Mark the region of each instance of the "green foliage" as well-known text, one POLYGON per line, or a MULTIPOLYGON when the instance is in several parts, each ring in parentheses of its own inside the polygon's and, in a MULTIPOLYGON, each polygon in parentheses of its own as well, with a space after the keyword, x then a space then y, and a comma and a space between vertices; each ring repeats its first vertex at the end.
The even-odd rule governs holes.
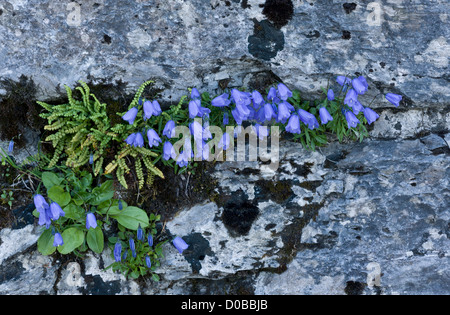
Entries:
MULTIPOLYGON (((55 151, 47 167, 51 168, 57 165, 59 159, 64 159, 66 166, 75 169, 88 165, 91 155, 93 159, 91 170, 94 176, 109 174, 114 172, 119 182, 126 188, 128 187, 125 175, 129 173, 133 166, 139 178, 139 187, 142 188, 144 181, 144 165, 147 172, 162 177, 162 172, 154 166, 152 159, 159 155, 146 148, 138 148, 127 145, 123 140, 129 135, 131 130, 137 128, 139 118, 132 127, 125 123, 119 123, 112 125, 108 116, 105 103, 101 103, 90 90, 86 83, 79 81, 81 86, 75 88, 81 95, 81 100, 74 99, 72 90, 65 85, 68 98, 68 104, 52 105, 42 102, 36 102, 47 111, 39 115, 47 120, 48 124, 43 129, 53 132, 46 137, 45 141, 51 141, 55 151)), ((146 81, 138 90, 129 108, 136 106, 144 90, 153 81, 146 81)))
MULTIPOLYGON (((77 173, 68 168, 61 168, 61 172, 43 172, 41 179, 47 193, 48 200, 58 203, 66 214, 58 219, 53 221, 51 227, 44 229, 38 240, 38 250, 44 255, 49 255, 57 251, 62 254, 74 253, 79 254, 89 249, 100 254, 104 248, 104 239, 103 226, 112 224, 111 218, 123 229, 136 230, 139 225, 146 227, 150 225, 148 216, 145 211, 137 207, 125 205, 121 211, 118 207, 119 201, 114 199, 113 180, 107 180, 98 185, 93 182, 93 177, 90 172, 84 171, 77 173), (97 228, 86 229, 86 213, 93 213, 97 221, 97 228), (58 246, 53 246, 55 232, 60 233, 65 244, 58 246)), ((35 210, 33 214, 38 218, 40 214, 35 210)))
POLYGON ((151 214, 149 219, 150 223, 147 227, 142 229, 143 240, 138 240, 136 232, 127 231, 122 227, 117 235, 108 239, 109 245, 111 249, 111 257, 115 258, 114 255, 114 248, 118 241, 121 245, 120 261, 116 261, 106 268, 112 268, 113 271, 118 271, 122 273, 127 277, 134 279, 150 274, 153 281, 159 281, 159 276, 154 272, 160 265, 160 259, 163 258, 162 245, 168 241, 160 242, 156 244, 149 245, 148 239, 148 235, 151 235, 151 240, 155 239, 157 234, 156 223, 160 220, 160 216, 158 215, 151 214), (135 246, 134 254, 130 247, 130 239, 133 239, 135 246), (147 265, 146 260, 147 255, 150 259, 151 263, 150 269, 147 265))

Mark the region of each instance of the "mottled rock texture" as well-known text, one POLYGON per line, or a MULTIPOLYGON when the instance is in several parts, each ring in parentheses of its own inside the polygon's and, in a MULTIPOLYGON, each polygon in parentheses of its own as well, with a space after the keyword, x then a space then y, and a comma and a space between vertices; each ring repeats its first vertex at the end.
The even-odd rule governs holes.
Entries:
MULTIPOLYGON (((220 85, 235 86, 260 86, 262 82, 280 80, 309 94, 316 92, 336 75, 361 73, 367 76, 371 90, 367 99, 381 92, 392 92, 404 95, 407 107, 430 107, 448 104, 448 80, 450 21, 447 1, 394 1, 380 0, 371 2, 264 0, 164 0, 110 1, 106 0, 66 1, 5 0, 0 3, 0 58, 3 62, 0 77, 16 80, 22 75, 30 76, 37 85, 37 97, 46 99, 60 96, 63 83, 73 87, 79 79, 95 82, 114 82, 122 79, 130 92, 148 78, 154 78, 163 89, 163 98, 167 100, 178 98, 186 92, 186 88, 194 86, 202 90, 217 91, 220 85)), ((373 104, 377 108, 391 105, 381 98, 373 104)))
POLYGON ((262 162, 224 162, 217 164, 211 176, 218 184, 210 199, 191 207, 179 209, 177 215, 164 226, 173 235, 181 235, 190 246, 182 255, 169 243, 164 246, 164 258, 157 272, 162 280, 158 284, 147 280, 134 282, 103 268, 113 262, 108 249, 101 255, 90 254, 83 259, 39 256, 35 248, 36 231, 31 224, 15 230, 1 230, 0 293, 99 294, 447 294, 450 289, 450 238, 449 147, 443 137, 433 134, 422 138, 411 140, 368 140, 362 143, 343 144, 333 143, 317 152, 306 151, 297 143, 283 141, 280 145, 280 166, 275 172, 262 162), (19 283, 35 279, 29 287, 19 283))
MULTIPOLYGON (((360 143, 330 144, 314 152, 305 151, 298 142, 281 141, 279 167, 275 171, 263 162, 223 162, 215 165, 209 181, 218 183, 210 196, 200 203, 172 210, 178 214, 164 225, 171 234, 182 236, 191 246, 181 256, 169 242, 164 248, 164 258, 158 271, 162 282, 154 283, 149 280, 132 281, 103 268, 112 262, 108 249, 100 255, 89 254, 84 258, 39 255, 35 244, 40 229, 22 212, 18 219, 22 224, 0 230, 0 294, 448 294, 450 290, 450 197, 449 182, 450 122, 449 89, 450 15, 447 1, 333 1, 247 0, 96 0, 74 1, 2 0, 0 4, 0 105, 21 104, 29 108, 29 98, 47 101, 65 99, 63 83, 73 87, 80 78, 91 84, 104 84, 114 88, 115 98, 126 98, 145 80, 154 79, 162 102, 177 102, 190 86, 216 94, 228 87, 244 87, 263 90, 272 83, 282 81, 290 87, 300 89, 306 99, 317 96, 321 87, 335 86, 335 75, 365 75, 371 88, 361 99, 363 105, 371 104, 381 116, 370 128, 371 138, 360 143), (387 102, 382 94, 389 92, 404 95, 398 108, 387 102), (14 83, 26 82, 32 95, 16 92, 14 83)), ((38 134, 27 130, 28 152, 35 153, 38 134)), ((13 153, 20 162, 29 153, 18 148, 13 153)), ((7 149, 10 136, 2 135, 1 147, 7 149)), ((182 177, 181 186, 188 187, 189 178, 182 177)))

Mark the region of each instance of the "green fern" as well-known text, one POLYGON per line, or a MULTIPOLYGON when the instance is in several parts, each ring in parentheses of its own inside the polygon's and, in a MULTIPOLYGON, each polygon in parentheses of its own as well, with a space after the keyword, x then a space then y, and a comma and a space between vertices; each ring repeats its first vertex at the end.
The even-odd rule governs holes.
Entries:
MULTIPOLYGON (((78 168, 88 164, 90 155, 93 154, 93 166, 92 170, 94 175, 109 174, 115 173, 118 180, 124 188, 128 188, 125 176, 133 167, 138 179, 139 188, 142 188, 145 181, 143 164, 149 174, 155 174, 164 177, 161 171, 151 162, 150 158, 158 158, 157 154, 146 148, 136 148, 128 145, 123 141, 130 133, 132 126, 118 123, 112 127, 106 111, 106 105, 98 100, 85 82, 79 80, 80 86, 74 88, 81 94, 81 100, 75 99, 71 87, 65 86, 69 103, 58 105, 52 105, 42 102, 36 102, 46 110, 39 116, 47 120, 48 124, 43 129, 53 132, 46 137, 45 141, 50 141, 55 149, 53 156, 50 160, 49 167, 54 167, 62 158, 67 167, 78 168), (128 155, 133 157, 134 165, 128 165, 125 159, 128 155), (118 150, 114 158, 110 159, 112 147, 118 150)), ((148 81, 141 84, 128 108, 138 106, 140 99, 146 87, 154 82, 148 81)), ((116 113, 122 116, 124 113, 116 113)))

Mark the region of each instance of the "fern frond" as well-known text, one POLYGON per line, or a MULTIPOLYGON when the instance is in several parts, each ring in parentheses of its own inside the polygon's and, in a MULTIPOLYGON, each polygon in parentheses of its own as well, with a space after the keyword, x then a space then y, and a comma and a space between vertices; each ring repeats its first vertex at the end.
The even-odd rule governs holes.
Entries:
POLYGON ((128 108, 129 109, 138 105, 139 100, 146 87, 151 84, 155 82, 153 81, 146 81, 139 87, 136 93, 134 98, 130 104, 128 108))
POLYGON ((156 167, 149 161, 147 156, 143 156, 142 159, 142 160, 144 163, 144 164, 149 171, 162 178, 164 178, 164 176, 161 170, 160 170, 156 167))

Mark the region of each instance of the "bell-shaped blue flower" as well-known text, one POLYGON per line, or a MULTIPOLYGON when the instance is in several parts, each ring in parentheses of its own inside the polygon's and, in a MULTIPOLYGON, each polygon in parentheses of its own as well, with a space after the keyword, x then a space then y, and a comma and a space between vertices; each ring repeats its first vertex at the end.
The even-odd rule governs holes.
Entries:
POLYGON ((211 105, 217 107, 224 107, 228 106, 231 102, 229 99, 229 95, 227 93, 223 93, 222 95, 216 97, 211 101, 211 105))
POLYGON ((117 241, 114 248, 113 254, 116 262, 120 262, 122 257, 122 253, 121 255, 122 250, 122 246, 120 241, 117 241))
POLYGON ((199 99, 195 99, 190 101, 188 106, 189 112, 189 117, 192 118, 199 116, 201 117, 201 112, 200 108, 201 106, 201 102, 199 99))
POLYGON ((54 202, 53 201, 50 205, 50 209, 51 215, 52 220, 58 220, 60 216, 65 216, 65 212, 62 209, 58 203, 54 202))
POLYGON ((223 119, 222 123, 224 127, 225 126, 228 125, 229 121, 229 118, 228 113, 224 113, 223 115, 223 119))
POLYGON ((321 121, 322 125, 323 124, 329 123, 328 122, 333 120, 333 118, 330 114, 325 107, 321 107, 319 110, 319 114, 321 121))
POLYGON ((237 124, 241 125, 244 119, 238 110, 236 108, 231 111, 233 117, 237 124))
POLYGON ((151 267, 152 263, 151 265, 151 260, 150 256, 147 255, 145 258, 145 261, 148 268, 152 268, 151 267))
POLYGON ((264 102, 264 98, 262 96, 259 92, 255 90, 255 91, 252 92, 252 96, 253 106, 255 110, 259 109, 264 102))
POLYGON ((176 163, 180 168, 187 166, 190 158, 188 155, 187 150, 183 150, 179 155, 177 158, 176 163))
POLYGON ((136 256, 135 243, 133 238, 130 238, 129 240, 129 244, 130 250, 132 251, 132 255, 135 259, 136 256))
POLYGON ((391 93, 387 93, 385 96, 386 99, 395 106, 397 107, 399 106, 399 102, 402 100, 402 96, 397 94, 391 93))
POLYGON ((201 98, 201 96, 197 88, 193 87, 195 88, 192 88, 190 96, 191 99, 197 99, 201 98))
POLYGON ((356 127, 360 122, 356 116, 355 116, 353 112, 349 111, 345 111, 345 117, 347 121, 348 126, 349 130, 351 127, 356 127))
POLYGON ((136 132, 136 137, 135 137, 133 142, 133 146, 138 147, 143 147, 144 145, 144 140, 142 135, 139 131, 137 134, 136 132))
POLYGON ((189 124, 189 129, 192 136, 194 136, 195 141, 197 141, 203 138, 203 128, 201 124, 198 121, 194 120, 193 122, 189 124))
POLYGON ((342 86, 345 84, 349 85, 352 82, 350 78, 343 76, 338 76, 336 80, 336 82, 342 86))
POLYGON ((174 136, 175 136, 175 122, 173 120, 169 120, 166 124, 163 130, 163 136, 165 136, 170 139, 171 138, 174 136))
POLYGON ((267 101, 268 100, 272 102, 277 103, 279 102, 279 98, 277 96, 277 91, 275 87, 271 87, 269 90, 267 97, 267 101))
POLYGON ((288 123, 285 128, 286 131, 292 133, 299 134, 301 133, 300 124, 300 120, 298 115, 293 113, 289 119, 288 123))
POLYGON ((14 142, 12 139, 9 143, 8 148, 8 153, 10 153, 10 155, 13 151, 14 146, 14 142))
POLYGON ((173 147, 172 143, 168 141, 167 140, 164 144, 163 149, 163 159, 167 161, 167 160, 171 159, 175 159, 176 157, 176 153, 174 148, 173 147))
POLYGON ((278 112, 277 121, 282 123, 285 124, 288 119, 289 119, 291 115, 289 110, 286 104, 288 104, 285 102, 281 102, 278 106, 278 112))
POLYGON ((285 101, 290 97, 292 97, 292 93, 287 87, 287 86, 282 83, 279 83, 277 87, 278 87, 278 94, 280 98, 280 99, 285 101))
POLYGON ((367 86, 363 83, 366 82, 364 78, 362 79, 365 81, 363 81, 358 78, 356 78, 352 80, 352 85, 353 89, 358 93, 356 94, 364 94, 367 90, 367 86))
POLYGON ((148 244, 151 248, 153 245, 153 238, 150 232, 148 235, 147 242, 148 240, 148 244))
POLYGON ((317 120, 314 115, 302 109, 298 109, 298 111, 299 117, 302 122, 308 126, 308 128, 312 130, 312 129, 320 127, 319 126, 319 124, 317 120))
POLYGON ((172 243, 179 252, 181 255, 183 251, 187 249, 189 245, 180 237, 178 237, 178 236, 174 238, 172 243))
POLYGON ((367 107, 363 109, 363 113, 369 125, 373 122, 377 120, 379 117, 379 116, 376 112, 371 109, 367 107))
POLYGON ((359 113, 359 112, 363 111, 364 108, 361 103, 357 100, 355 100, 352 105, 352 110, 355 115, 358 115, 359 113))
POLYGON ((88 229, 92 228, 95 229, 97 226, 97 221, 95 216, 92 212, 88 212, 86 216, 86 229, 90 230, 88 229))
POLYGON ((136 137, 136 133, 133 133, 129 135, 125 140, 125 142, 129 145, 134 145, 136 137))
POLYGON ((327 98, 329 101, 333 101, 335 98, 334 91, 331 89, 329 89, 327 93, 327 98))
POLYGON ((49 206, 45 199, 42 195, 38 194, 37 194, 33 197, 34 199, 34 204, 36 208, 37 211, 40 212, 46 209, 47 208, 49 208, 49 206))
POLYGON ((60 233, 56 232, 58 233, 55 233, 54 238, 53 246, 58 247, 56 246, 60 246, 64 244, 63 239, 60 233))
POLYGON ((126 112, 122 117, 123 120, 127 121, 130 125, 133 124, 138 112, 138 110, 135 106, 126 112))
POLYGON ((227 150, 229 148, 230 142, 230 138, 229 134, 225 132, 220 139, 218 143, 218 147, 224 150, 227 150))
POLYGON ((277 117, 277 116, 272 106, 272 104, 268 103, 267 102, 264 106, 264 116, 266 120, 267 121, 273 120, 272 119, 277 117))
POLYGON ((354 89, 349 89, 347 92, 344 100, 344 104, 348 105, 348 106, 352 107, 355 102, 357 101, 357 97, 358 95, 354 89))
POLYGON ((145 240, 144 239, 144 233, 140 225, 140 223, 137 230, 137 239, 141 241, 145 240))
POLYGON ((147 132, 147 136, 149 144, 149 147, 158 146, 162 141, 154 129, 149 129, 147 132))

